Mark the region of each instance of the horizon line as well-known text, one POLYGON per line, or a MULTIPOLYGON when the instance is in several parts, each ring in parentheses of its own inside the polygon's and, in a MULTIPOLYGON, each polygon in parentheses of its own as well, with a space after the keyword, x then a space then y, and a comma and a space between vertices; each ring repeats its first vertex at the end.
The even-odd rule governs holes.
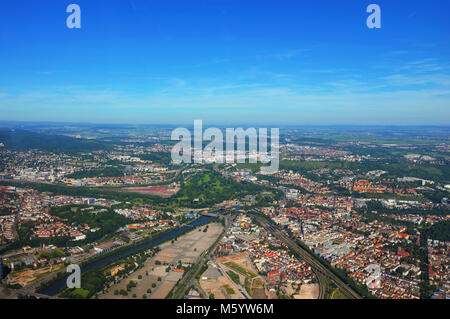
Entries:
MULTIPOLYGON (((223 127, 231 124, 239 126, 266 125, 271 126, 275 125, 281 127, 427 127, 446 128, 450 128, 450 124, 446 125, 438 124, 292 124, 270 123, 253 123, 248 124, 238 123, 217 123, 213 124, 208 124, 205 126, 216 126, 223 127)), ((0 120, 0 124, 4 123, 17 124, 42 124, 59 125, 63 124, 80 125, 99 125, 122 126, 128 125, 131 126, 159 126, 168 127, 187 126, 185 127, 193 126, 193 123, 180 123, 176 124, 164 123, 128 123, 110 122, 106 123, 92 122, 85 122, 81 121, 77 122, 65 121, 50 121, 38 120, 34 121, 14 120, 0 120)))

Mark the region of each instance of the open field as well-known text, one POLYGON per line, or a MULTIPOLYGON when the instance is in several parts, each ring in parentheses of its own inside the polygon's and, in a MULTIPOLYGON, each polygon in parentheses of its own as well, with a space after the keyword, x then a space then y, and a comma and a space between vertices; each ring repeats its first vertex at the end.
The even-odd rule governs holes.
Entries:
POLYGON ((331 299, 347 299, 349 298, 338 289, 336 289, 332 292, 331 299))
POLYGON ((57 265, 49 265, 45 267, 35 270, 28 269, 20 272, 12 273, 11 275, 12 279, 11 283, 15 282, 23 287, 27 286, 36 280, 43 279, 43 278, 61 270, 64 266, 62 263, 57 265))
POLYGON ((247 252, 240 252, 230 255, 217 258, 216 261, 222 270, 226 271, 231 280, 230 280, 236 287, 236 282, 233 281, 233 277, 239 280, 239 286, 246 289, 248 294, 253 298, 260 299, 264 299, 268 296, 275 297, 267 289, 266 284, 263 278, 259 276, 257 271, 250 260, 247 252))
POLYGON ((203 232, 206 226, 203 226, 188 233, 180 237, 172 243, 170 241, 160 245, 161 250, 154 257, 150 258, 144 263, 144 267, 134 272, 127 278, 111 286, 106 293, 100 295, 99 297, 105 299, 115 299, 132 298, 135 293, 136 298, 142 299, 145 294, 148 299, 164 299, 176 283, 183 275, 183 271, 173 271, 180 260, 183 265, 195 263, 201 253, 211 246, 220 234, 222 230, 222 224, 215 224, 209 224, 206 232, 203 232), (113 294, 117 290, 127 290, 127 284, 131 281, 137 282, 137 286, 130 289, 125 296, 113 294))
POLYGON ((293 296, 296 299, 318 299, 319 295, 319 285, 317 284, 305 284, 303 285, 302 285, 298 294, 293 296))
POLYGON ((255 278, 256 276, 257 275, 250 271, 249 271, 243 267, 233 262, 227 262, 225 264, 234 270, 238 271, 240 273, 250 278, 255 278))
POLYGON ((200 280, 200 284, 201 288, 205 291, 207 295, 213 294, 215 299, 244 299, 244 297, 239 291, 235 284, 214 265, 209 265, 208 269, 203 273, 200 280))
POLYGON ((163 186, 150 186, 148 187, 126 187, 120 188, 120 191, 127 192, 132 192, 142 194, 146 194, 159 196, 165 198, 171 197, 173 195, 177 193, 179 189, 168 189, 167 187, 163 186))

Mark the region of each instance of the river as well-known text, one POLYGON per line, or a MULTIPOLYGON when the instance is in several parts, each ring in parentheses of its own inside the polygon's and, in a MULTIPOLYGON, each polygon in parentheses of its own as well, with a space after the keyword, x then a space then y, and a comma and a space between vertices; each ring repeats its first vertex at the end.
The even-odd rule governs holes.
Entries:
MULTIPOLYGON (((128 249, 122 250, 116 253, 112 253, 104 258, 96 261, 87 265, 81 269, 82 273, 97 269, 126 256, 134 254, 139 251, 153 247, 170 240, 185 233, 190 229, 204 225, 205 225, 215 218, 208 216, 202 216, 197 219, 177 229, 171 231, 161 236, 130 247, 128 249)), ((66 287, 67 275, 52 284, 41 292, 43 294, 53 296, 66 287)))

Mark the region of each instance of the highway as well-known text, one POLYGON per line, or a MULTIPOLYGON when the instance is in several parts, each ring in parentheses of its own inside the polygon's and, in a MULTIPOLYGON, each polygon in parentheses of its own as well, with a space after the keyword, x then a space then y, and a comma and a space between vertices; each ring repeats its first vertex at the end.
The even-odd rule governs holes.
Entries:
POLYGON ((324 279, 327 278, 333 282, 344 294, 351 298, 362 299, 362 297, 352 288, 333 273, 327 268, 314 256, 300 246, 282 232, 280 228, 269 223, 265 219, 253 214, 249 213, 250 215, 254 217, 264 226, 265 230, 269 232, 275 236, 289 247, 299 254, 312 268, 314 272, 318 275, 319 282, 321 286, 319 296, 323 298, 325 290, 324 279))

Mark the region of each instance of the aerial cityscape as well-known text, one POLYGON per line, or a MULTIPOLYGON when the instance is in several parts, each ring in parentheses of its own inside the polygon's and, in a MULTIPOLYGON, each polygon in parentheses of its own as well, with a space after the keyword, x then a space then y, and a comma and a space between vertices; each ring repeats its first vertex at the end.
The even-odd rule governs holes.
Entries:
MULTIPOLYGON (((123 0, 109 3, 82 0, 58 5, 29 2, 24 13, 18 3, 7 4, 0 11, 0 295, 0 299, 178 299, 186 302, 200 300, 256 300, 349 299, 450 299, 450 31, 444 9, 450 9, 448 2, 436 0, 434 5, 412 0, 408 5, 386 1, 337 4, 330 1, 330 8, 301 1, 262 1, 259 5, 230 1, 171 1, 163 2, 123 0), (25 19, 37 12, 31 25, 25 19)), ((209 313, 210 308, 187 309, 184 303, 179 313, 209 313)), ((259 312, 274 310, 267 303, 259 312)))
POLYGON ((406 298, 448 298, 450 293, 449 145, 449 128, 423 128, 362 127, 284 129, 280 135, 280 169, 274 174, 261 174, 261 163, 211 163, 171 164, 169 128, 62 124, 46 125, 16 123, 15 128, 1 130, 0 205, 0 235, 4 273, 2 296, 46 295, 67 298, 406 298), (80 289, 64 289, 67 264, 85 265, 80 289))

